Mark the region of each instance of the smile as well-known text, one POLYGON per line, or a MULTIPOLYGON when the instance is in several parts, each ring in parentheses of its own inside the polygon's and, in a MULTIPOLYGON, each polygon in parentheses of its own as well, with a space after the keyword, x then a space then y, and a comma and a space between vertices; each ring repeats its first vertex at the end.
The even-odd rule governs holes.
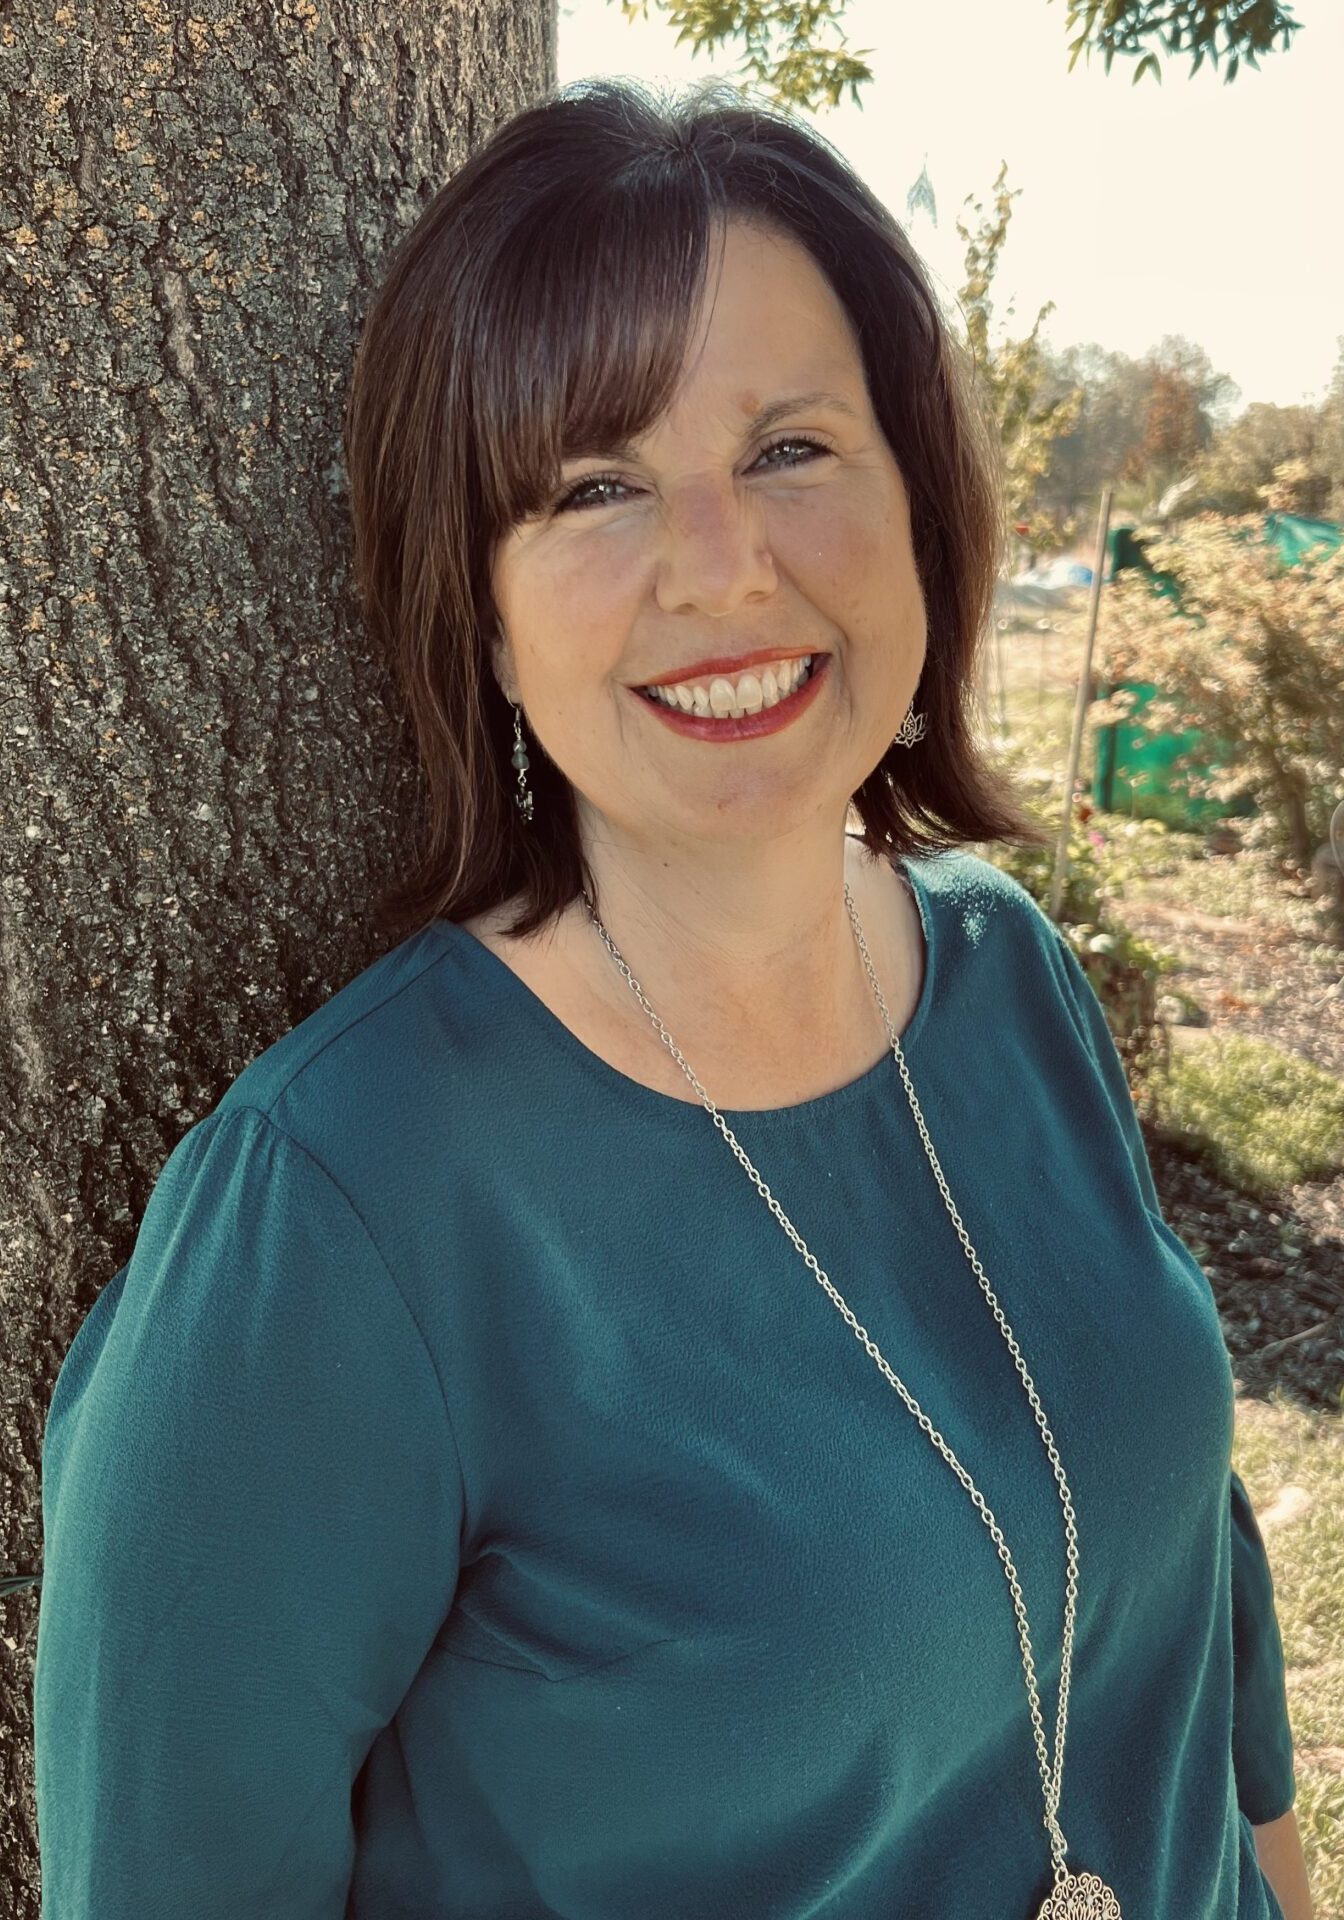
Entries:
POLYGON ((752 738, 786 727, 808 710, 825 679, 830 655, 817 654, 730 676, 713 676, 706 680, 636 689, 637 696, 673 729, 697 738, 728 741, 752 738))

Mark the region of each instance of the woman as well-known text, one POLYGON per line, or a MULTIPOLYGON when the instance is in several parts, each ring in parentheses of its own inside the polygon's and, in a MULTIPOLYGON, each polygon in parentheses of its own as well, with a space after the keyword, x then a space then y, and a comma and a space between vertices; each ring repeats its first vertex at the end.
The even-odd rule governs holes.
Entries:
POLYGON ((61 1370, 44 1453, 46 1565, 36 1678, 38 1822, 52 1914, 614 1920, 996 1920, 1039 1913, 1256 1920, 1282 1913, 1257 1865, 1253 1830, 1291 1807, 1292 1751, 1269 1569, 1231 1458, 1233 1382, 1208 1281, 1162 1218, 1119 1062, 1086 976, 1031 897, 967 845, 1041 837, 979 757, 966 716, 999 554, 993 468, 959 353, 901 230, 823 141, 703 88, 669 108, 624 85, 585 84, 519 115, 448 183, 398 250, 363 336, 347 422, 358 566, 368 621, 398 663, 427 776, 430 825, 419 868, 388 901, 401 941, 248 1067, 162 1169, 128 1266, 104 1289, 61 1370), (986 1272, 1034 1383, 1030 1393, 978 1275, 986 1272))

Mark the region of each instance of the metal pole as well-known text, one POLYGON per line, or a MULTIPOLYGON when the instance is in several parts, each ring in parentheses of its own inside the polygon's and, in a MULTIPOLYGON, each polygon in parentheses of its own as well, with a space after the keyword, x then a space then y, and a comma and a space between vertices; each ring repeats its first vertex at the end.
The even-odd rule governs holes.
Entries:
POLYGON ((1079 676, 1065 782, 1062 816, 1057 843, 1049 906, 1050 918, 1057 920, 1068 867, 1068 853, 1073 803, 1073 791, 1078 769, 1086 712, 1091 700, 1092 661, 1106 553, 1113 489, 1108 485, 1103 493, 1100 509, 1083 660, 1079 676))
POLYGON ((1038 711, 1043 703, 1046 663, 1046 654, 1047 634, 1043 631, 1039 636, 1038 683, 1038 697, 1037 701, 1038 711))

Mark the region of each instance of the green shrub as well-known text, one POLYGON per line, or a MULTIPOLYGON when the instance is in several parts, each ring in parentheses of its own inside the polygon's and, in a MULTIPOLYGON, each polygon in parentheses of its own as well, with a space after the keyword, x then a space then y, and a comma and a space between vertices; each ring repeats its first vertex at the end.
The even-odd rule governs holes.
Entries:
POLYGON ((1344 1085, 1314 1064, 1265 1041, 1233 1032, 1211 1032, 1194 1045, 1175 1049, 1166 1072, 1156 1077, 1152 1087, 1155 1123, 1162 1132, 1205 1157, 1223 1178, 1265 1198, 1302 1180, 1326 1176, 1344 1165, 1344 1085))
MULTIPOLYGON (((1057 925, 1083 968, 1104 1011, 1138 1103, 1145 1105, 1152 1076, 1164 1070, 1169 1057, 1169 1034, 1156 1009, 1162 980, 1178 963, 1177 957, 1135 935, 1118 916, 1110 894, 1123 880, 1126 856, 1115 852, 1104 828, 1089 822, 1111 816, 1094 816, 1087 801, 1077 804, 1070 839, 1068 871, 1062 892, 1057 925)), ((1021 883, 1043 909, 1048 912, 1055 858, 1054 843, 1042 848, 983 844, 977 851, 1021 883)), ((1151 855, 1137 848, 1132 857, 1137 872, 1151 855)), ((1144 833, 1141 849, 1149 848, 1152 834, 1144 833)))
MULTIPOLYGON (((1096 671, 1112 683, 1151 683, 1161 691, 1143 710, 1142 726, 1155 732, 1199 732, 1236 745, 1233 762, 1213 772, 1190 771, 1190 792, 1221 803, 1251 795, 1257 811, 1245 828, 1246 844, 1268 847, 1307 873, 1316 847, 1324 845, 1344 763, 1344 551, 1312 548, 1287 565, 1256 514, 1228 519, 1206 512, 1183 523, 1177 539, 1145 527, 1140 541, 1156 574, 1125 571, 1109 584, 1096 671)), ((1092 723, 1121 718, 1135 696, 1123 690, 1092 706, 1092 723)))

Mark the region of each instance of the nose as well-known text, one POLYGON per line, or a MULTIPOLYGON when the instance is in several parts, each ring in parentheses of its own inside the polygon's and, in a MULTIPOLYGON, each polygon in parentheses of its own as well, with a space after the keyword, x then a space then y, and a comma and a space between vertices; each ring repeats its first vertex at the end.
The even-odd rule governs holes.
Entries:
POLYGON ((668 613, 693 611, 715 617, 731 614, 746 600, 768 597, 776 588, 776 575, 760 500, 727 480, 708 479, 684 486, 670 503, 664 519, 657 573, 656 594, 659 608, 668 613))

